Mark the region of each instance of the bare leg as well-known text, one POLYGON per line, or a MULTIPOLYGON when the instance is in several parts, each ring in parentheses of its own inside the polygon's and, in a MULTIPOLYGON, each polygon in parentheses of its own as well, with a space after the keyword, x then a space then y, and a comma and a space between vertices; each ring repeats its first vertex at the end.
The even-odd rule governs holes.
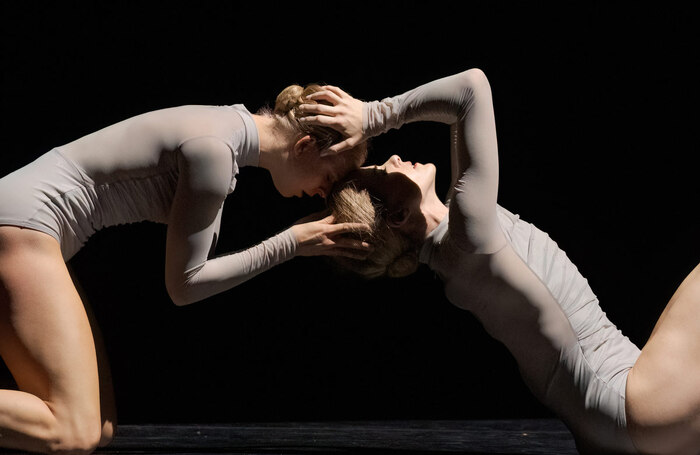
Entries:
POLYGON ((93 337, 85 310, 60 253, 59 245, 52 237, 35 231, 0 225, 0 351, 20 390, 0 390, 0 446, 42 452, 90 453, 97 446, 101 437, 100 397, 97 362, 93 337))
POLYGON ((74 284, 83 303, 92 331, 97 356, 99 383, 100 405, 102 424, 101 438, 99 443, 99 447, 103 447, 109 444, 112 440, 115 434, 117 425, 117 413, 110 365, 106 349, 100 328, 91 306, 82 288, 76 278, 73 270, 69 265, 68 269, 74 284))
POLYGON ((630 434, 636 446, 642 453, 659 454, 682 454, 697 455, 700 444, 700 265, 698 265, 681 284, 664 310, 639 358, 628 376, 626 405, 630 434))

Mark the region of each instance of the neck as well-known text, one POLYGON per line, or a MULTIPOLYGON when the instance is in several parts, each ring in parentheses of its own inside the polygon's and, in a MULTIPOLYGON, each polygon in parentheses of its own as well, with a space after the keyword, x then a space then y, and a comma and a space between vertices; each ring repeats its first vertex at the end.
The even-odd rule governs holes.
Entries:
POLYGON ((290 146, 289 139, 284 136, 278 128, 276 119, 269 116, 253 114, 253 119, 256 125, 258 131, 260 148, 260 159, 259 166, 272 172, 280 168, 287 155, 290 146))
POLYGON ((440 223, 448 214, 449 210, 447 206, 446 206, 437 198, 426 201, 421 205, 421 211, 425 218, 426 224, 425 234, 424 237, 427 237, 440 223))

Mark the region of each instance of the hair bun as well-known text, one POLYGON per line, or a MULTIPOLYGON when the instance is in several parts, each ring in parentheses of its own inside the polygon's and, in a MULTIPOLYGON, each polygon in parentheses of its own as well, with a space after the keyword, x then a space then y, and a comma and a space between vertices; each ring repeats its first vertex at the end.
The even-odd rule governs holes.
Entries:
POLYGON ((301 104, 303 104, 303 100, 304 88, 298 85, 291 85, 287 87, 277 96, 274 109, 274 113, 282 116, 286 116, 291 112, 294 116, 294 109, 301 104))

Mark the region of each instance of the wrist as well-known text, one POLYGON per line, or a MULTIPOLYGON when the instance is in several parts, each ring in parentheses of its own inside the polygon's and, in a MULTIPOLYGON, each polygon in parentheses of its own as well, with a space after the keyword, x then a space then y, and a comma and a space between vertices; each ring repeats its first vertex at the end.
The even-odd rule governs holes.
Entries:
POLYGON ((298 232, 297 234, 298 225, 294 225, 280 232, 271 239, 274 243, 279 252, 281 257, 288 259, 295 257, 298 253, 299 247, 298 232))
POLYGON ((365 140, 385 133, 388 129, 386 126, 386 121, 392 107, 383 101, 370 101, 363 104, 363 122, 362 132, 365 140))

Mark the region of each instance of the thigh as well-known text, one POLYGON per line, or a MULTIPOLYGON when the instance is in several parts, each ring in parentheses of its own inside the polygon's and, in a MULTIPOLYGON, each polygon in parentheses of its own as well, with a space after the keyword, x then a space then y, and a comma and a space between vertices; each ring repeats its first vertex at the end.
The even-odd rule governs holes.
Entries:
POLYGON ((670 445, 700 444, 700 264, 686 278, 675 292, 661 316, 639 358, 630 372, 627 385, 627 414, 631 436, 640 449, 664 451, 670 449, 670 445))
POLYGON ((93 337, 85 310, 61 255, 59 244, 51 236, 31 230, 0 226, 0 353, 20 389, 45 401, 59 421, 71 424, 73 415, 92 420, 100 418, 98 371, 93 337))

